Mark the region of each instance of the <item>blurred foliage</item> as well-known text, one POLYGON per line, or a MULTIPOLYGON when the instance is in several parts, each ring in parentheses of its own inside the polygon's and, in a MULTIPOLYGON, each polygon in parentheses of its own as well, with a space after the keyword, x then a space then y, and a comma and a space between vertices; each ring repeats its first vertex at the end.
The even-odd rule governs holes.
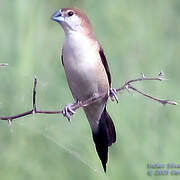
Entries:
MULTIPOLYGON (((58 24, 50 20, 51 15, 58 9, 63 7, 76 6, 84 10, 91 20, 98 39, 103 45, 111 70, 113 82, 113 87, 119 87, 124 81, 138 77, 142 71, 146 76, 154 76, 162 69, 166 74, 168 81, 162 82, 145 82, 137 83, 137 87, 155 96, 167 98, 179 102, 180 76, 179 70, 180 64, 180 0, 158 0, 154 1, 134 0, 103 0, 98 1, 92 0, 53 0, 49 1, 27 0, 1 0, 0 11, 0 63, 9 63, 8 67, 0 69, 0 115, 9 115, 25 111, 31 108, 31 102, 32 84, 34 76, 38 76, 38 108, 55 110, 62 108, 68 103, 73 101, 66 80, 63 68, 60 61, 60 55, 64 34, 58 24)), ((147 174, 147 163, 158 163, 179 162, 180 146, 179 135, 180 123, 179 119, 180 115, 179 106, 163 106, 136 94, 132 95, 127 92, 119 95, 119 104, 109 102, 108 109, 115 123, 117 132, 117 143, 110 148, 107 175, 104 174, 95 150, 88 123, 82 110, 78 110, 71 123, 61 116, 55 115, 36 115, 22 118, 14 121, 12 127, 8 127, 8 122, 0 121, 0 146, 1 150, 0 161, 0 180, 20 180, 37 179, 41 180, 78 179, 94 180, 107 179, 145 180, 150 178, 147 174)), ((162 180, 176 178, 169 175, 162 180)), ((151 179, 160 179, 157 175, 151 179)))

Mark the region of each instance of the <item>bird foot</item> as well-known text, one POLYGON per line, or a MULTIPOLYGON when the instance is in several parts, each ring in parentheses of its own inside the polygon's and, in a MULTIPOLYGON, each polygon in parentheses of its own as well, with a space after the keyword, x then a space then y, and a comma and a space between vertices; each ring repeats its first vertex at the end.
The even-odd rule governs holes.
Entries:
POLYGON ((110 88, 109 93, 109 95, 112 101, 116 101, 118 104, 118 101, 117 92, 115 88, 110 88))
POLYGON ((70 118, 74 113, 75 115, 75 112, 72 108, 72 106, 75 104, 67 104, 64 109, 62 113, 63 113, 64 117, 65 117, 69 120, 67 121, 71 121, 71 118, 70 118))

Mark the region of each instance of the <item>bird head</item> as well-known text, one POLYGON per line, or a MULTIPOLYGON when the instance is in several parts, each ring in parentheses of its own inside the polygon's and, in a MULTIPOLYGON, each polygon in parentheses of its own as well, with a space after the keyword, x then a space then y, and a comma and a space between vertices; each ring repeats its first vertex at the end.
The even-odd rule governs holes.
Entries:
POLYGON ((66 34, 74 32, 79 32, 83 33, 88 34, 92 33, 92 29, 91 24, 88 18, 85 14, 85 13, 80 10, 76 8, 62 8, 54 13, 51 18, 55 21, 59 23, 62 27, 66 34))

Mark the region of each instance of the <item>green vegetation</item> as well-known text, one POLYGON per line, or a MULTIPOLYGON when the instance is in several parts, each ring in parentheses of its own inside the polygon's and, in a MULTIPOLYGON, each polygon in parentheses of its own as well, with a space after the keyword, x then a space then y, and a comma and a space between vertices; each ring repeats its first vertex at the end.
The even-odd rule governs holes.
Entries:
MULTIPOLYGON (((42 109, 55 110, 61 109, 68 103, 73 102, 66 80, 63 68, 60 61, 60 55, 64 34, 58 24, 50 20, 51 15, 61 7, 76 6, 84 10, 91 20, 98 39, 103 46, 111 71, 114 88, 119 87, 124 81, 139 77, 141 72, 148 76, 156 76, 161 69, 165 72, 168 81, 160 82, 138 82, 135 87, 155 96, 180 102, 179 88, 180 90, 180 0, 158 0, 154 1, 136 0, 97 1, 93 0, 54 0, 48 1, 28 0, 1 0, 0 11, 0 63, 8 63, 9 67, 0 67, 0 115, 9 115, 23 112, 31 108, 31 102, 32 84, 34 76, 38 76, 37 99, 38 106, 42 109)), ((23 118, 14 121, 10 128, 6 121, 0 121, 0 180, 30 180, 34 179, 43 180, 77 180, 81 179, 92 180, 102 180, 106 179, 113 180, 130 180, 161 179, 166 180, 178 178, 170 175, 163 177, 154 176, 150 178, 147 174, 147 163, 179 163, 180 145, 179 137, 180 131, 180 113, 179 106, 164 106, 134 93, 134 96, 126 92, 119 95, 119 104, 108 102, 108 109, 115 123, 117 132, 117 143, 110 148, 107 175, 104 174, 93 143, 88 123, 82 110, 78 110, 70 123, 60 115, 36 115, 23 118)))

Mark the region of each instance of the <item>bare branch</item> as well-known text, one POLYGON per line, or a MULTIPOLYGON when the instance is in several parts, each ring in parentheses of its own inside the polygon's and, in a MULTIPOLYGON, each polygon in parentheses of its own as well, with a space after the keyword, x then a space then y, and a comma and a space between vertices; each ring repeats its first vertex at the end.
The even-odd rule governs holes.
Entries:
MULTIPOLYGON (((36 92, 37 82, 37 78, 34 78, 33 94, 32 99, 32 109, 23 113, 17 114, 17 115, 0 117, 0 120, 8 120, 9 124, 11 124, 9 123, 13 121, 12 120, 23 117, 25 116, 39 113, 40 114, 62 114, 63 112, 63 110, 56 111, 42 110, 38 110, 36 104, 36 92)), ((84 107, 91 104, 92 103, 96 102, 97 101, 103 97, 104 97, 104 94, 101 95, 97 97, 93 97, 86 100, 82 102, 80 101, 73 104, 71 108, 75 111, 76 110, 81 107, 84 107)))
POLYGON ((166 80, 165 77, 164 72, 161 70, 158 74, 158 76, 153 78, 149 78, 145 77, 145 76, 142 72, 142 77, 132 80, 129 81, 124 83, 123 86, 117 89, 117 92, 119 92, 126 89, 127 90, 131 89, 146 97, 147 97, 160 103, 163 105, 169 104, 172 105, 177 105, 177 102, 173 101, 166 100, 157 98, 149 95, 141 91, 140 91, 131 85, 133 83, 140 81, 161 81, 166 80))
MULTIPOLYGON (((124 90, 128 90, 130 89, 142 95, 158 102, 164 105, 168 104, 173 105, 177 105, 177 102, 173 101, 166 100, 157 98, 149 95, 141 91, 140 91, 131 85, 132 84, 139 81, 161 81, 165 80, 164 75, 165 74, 161 71, 156 78, 148 78, 143 74, 142 73, 142 77, 132 80, 126 82, 119 88, 114 90, 117 92, 120 92, 124 90)), ((37 78, 34 78, 33 90, 32 97, 32 109, 23 113, 18 114, 11 116, 2 116, 1 115, 0 120, 8 120, 9 124, 11 125, 12 120, 23 117, 25 116, 39 113, 40 114, 63 114, 63 110, 54 111, 42 110, 38 110, 36 103, 36 98, 37 90, 36 92, 37 84, 37 78)), ((97 101, 106 96, 109 97, 109 95, 105 94, 100 94, 102 95, 92 97, 82 102, 83 101, 75 102, 71 107, 71 109, 74 111, 81 107, 84 107, 89 105, 97 101)))
POLYGON ((0 67, 4 67, 9 65, 6 63, 0 63, 0 67))
POLYGON ((149 78, 145 77, 143 73, 142 76, 142 77, 135 79, 125 82, 123 86, 117 89, 116 88, 117 92, 123 91, 121 90, 127 89, 130 84, 133 83, 140 81, 162 81, 166 79, 163 77, 157 76, 159 77, 149 78))
POLYGON ((26 116, 32 114, 33 110, 31 110, 29 111, 15 115, 11 116, 8 116, 0 117, 0 120, 9 120, 7 121, 11 120, 12 121, 14 119, 26 116))
POLYGON ((36 110, 36 90, 37 82, 37 78, 35 76, 34 80, 34 84, 33 93, 33 103, 32 101, 33 109, 34 113, 36 110))
POLYGON ((142 95, 154 100, 157 101, 163 105, 169 104, 172 105, 177 105, 177 102, 173 101, 166 100, 153 97, 149 95, 144 93, 145 92, 142 92, 133 87, 133 86, 130 85, 127 87, 141 94, 142 95))

